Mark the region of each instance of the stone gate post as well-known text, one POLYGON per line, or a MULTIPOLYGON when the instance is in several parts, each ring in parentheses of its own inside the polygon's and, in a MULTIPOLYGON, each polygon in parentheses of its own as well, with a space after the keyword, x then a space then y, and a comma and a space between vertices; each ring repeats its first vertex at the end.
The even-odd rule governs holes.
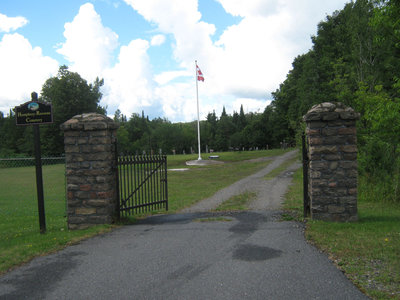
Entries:
POLYGON ((75 116, 61 125, 61 128, 64 132, 64 136, 66 163, 67 204, 68 226, 69 229, 83 229, 98 224, 106 224, 112 222, 116 213, 117 201, 117 192, 115 169, 115 150, 116 132, 118 125, 111 119, 103 115, 93 113, 89 113, 75 116))
POLYGON ((333 103, 327 102, 313 106, 303 118, 306 123, 306 128, 307 140, 309 148, 308 154, 309 158, 309 193, 311 218, 320 220, 348 222, 346 221, 357 221, 357 154, 356 121, 360 115, 352 109, 339 102, 333 103))

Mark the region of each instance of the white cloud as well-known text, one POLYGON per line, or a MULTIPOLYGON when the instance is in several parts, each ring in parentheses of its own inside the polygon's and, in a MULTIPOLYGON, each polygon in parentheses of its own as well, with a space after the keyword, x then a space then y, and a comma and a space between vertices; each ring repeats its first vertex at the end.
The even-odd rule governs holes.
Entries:
POLYGON ((167 71, 165 72, 164 72, 155 76, 154 78, 156 82, 160 85, 164 85, 170 82, 175 79, 182 77, 187 77, 191 75, 188 71, 167 71))
POLYGON ((214 34, 216 30, 215 26, 201 21, 201 14, 198 10, 198 6, 197 0, 169 0, 171 1, 159 0, 150 1, 148 0, 125 0, 126 3, 130 5, 149 22, 155 23, 160 31, 164 33, 172 33, 175 39, 174 52, 174 57, 184 68, 191 69, 194 61, 196 58, 204 62, 206 57, 211 55, 217 50, 213 46, 210 36, 214 34))
POLYGON ((65 28, 64 35, 66 40, 57 51, 65 57, 68 61, 72 63, 71 70, 78 72, 81 76, 92 82, 98 76, 100 76, 103 70, 110 66, 113 52, 118 47, 118 35, 109 28, 102 26, 101 17, 97 14, 92 3, 86 3, 80 7, 79 12, 75 17, 72 22, 65 24, 65 28))
POLYGON ((118 62, 115 66, 104 71, 105 88, 104 91, 103 103, 113 107, 117 106, 123 114, 130 116, 132 112, 136 112, 152 105, 154 101, 154 96, 153 91, 155 87, 152 77, 147 49, 149 48, 149 42, 141 39, 137 39, 130 42, 129 46, 122 46, 119 55, 118 62))
POLYGON ((162 45, 165 41, 166 39, 164 35, 160 34, 156 35, 151 39, 151 45, 154 46, 158 46, 162 45))
POLYGON ((28 22, 29 21, 25 18, 20 16, 16 17, 9 17, 5 15, 0 13, 0 32, 4 32, 9 33, 7 32, 13 31, 21 27, 25 26, 28 22))
POLYGON ((41 48, 37 47, 32 48, 31 44, 26 38, 19 34, 5 34, 0 41, 0 80, 1 84, 0 95, 0 110, 7 114, 9 109, 30 100, 30 94, 34 91, 40 93, 42 86, 47 79, 57 73, 58 67, 58 62, 50 57, 43 56, 41 48))
POLYGON ((216 0, 222 5, 227 12, 234 16, 248 17, 253 16, 253 17, 262 16, 266 17, 267 16, 277 13, 278 7, 279 2, 283 2, 278 0, 269 0, 265 1, 255 0, 246 0, 245 4, 243 0, 216 0))
MULTIPOLYGON (((251 0, 247 1, 235 0, 217 0, 230 15, 243 17, 238 24, 226 28, 219 40, 213 43, 211 38, 216 30, 215 26, 202 21, 196 0, 181 1, 177 0, 166 1, 160 0, 124 0, 148 21, 155 25, 157 30, 165 34, 172 34, 175 41, 173 50, 175 59, 188 73, 192 72, 194 59, 198 59, 206 80, 204 83, 203 108, 211 108, 219 111, 223 105, 232 109, 241 104, 247 104, 249 109, 264 110, 262 106, 269 103, 271 92, 275 91, 284 80, 293 60, 297 55, 307 52, 311 45, 310 36, 314 34, 318 23, 335 10, 343 7, 345 0, 340 0, 327 2, 316 0, 251 0)), ((174 71, 157 75, 156 80, 160 84, 169 85, 164 87, 165 92, 160 94, 163 103, 174 103, 172 98, 179 96, 168 90, 177 86, 170 80, 179 74, 174 71)), ((167 117, 176 117, 183 111, 184 104, 175 103, 165 110, 167 117), (171 107, 176 111, 174 114, 171 107)))

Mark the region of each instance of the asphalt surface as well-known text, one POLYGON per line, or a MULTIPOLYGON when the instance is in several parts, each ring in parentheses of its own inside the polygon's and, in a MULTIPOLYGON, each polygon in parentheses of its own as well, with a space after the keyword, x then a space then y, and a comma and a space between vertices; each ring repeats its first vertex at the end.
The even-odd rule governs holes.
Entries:
POLYGON ((109 233, 89 239, 51 255, 40 257, 21 267, 0 277, 0 299, 218 299, 367 299, 332 263, 327 257, 305 241, 302 223, 279 221, 280 212, 276 210, 258 210, 230 213, 199 212, 154 216, 133 225, 121 227, 109 233))

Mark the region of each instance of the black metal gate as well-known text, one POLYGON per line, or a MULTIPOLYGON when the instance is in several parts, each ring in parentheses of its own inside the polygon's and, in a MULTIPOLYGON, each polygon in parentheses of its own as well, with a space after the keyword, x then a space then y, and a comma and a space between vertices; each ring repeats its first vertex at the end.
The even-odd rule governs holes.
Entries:
POLYGON ((130 156, 119 156, 117 159, 117 176, 118 186, 119 208, 119 216, 128 216, 134 214, 143 213, 155 210, 165 209, 168 210, 167 168, 167 157, 162 155, 140 156, 132 155, 130 156))
POLYGON ((303 172, 303 212, 304 218, 310 216, 310 201, 308 193, 308 184, 309 186, 308 178, 309 160, 308 155, 308 151, 307 147, 305 134, 303 132, 302 139, 302 152, 303 172))

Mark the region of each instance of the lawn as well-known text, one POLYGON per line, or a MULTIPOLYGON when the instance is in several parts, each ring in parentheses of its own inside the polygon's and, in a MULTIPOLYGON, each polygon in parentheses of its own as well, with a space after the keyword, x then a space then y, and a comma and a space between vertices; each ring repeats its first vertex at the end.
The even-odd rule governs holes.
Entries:
MULTIPOLYGON (((400 205, 392 203, 381 203, 370 201, 358 201, 358 208, 359 221, 354 223, 339 223, 307 220, 306 237, 309 241, 328 254, 331 259, 346 275, 356 285, 369 296, 375 299, 400 299, 400 205)), ((286 196, 285 207, 289 212, 285 217, 291 216, 298 219, 302 218, 303 210, 302 195, 302 168, 295 173, 293 183, 286 196)))
POLYGON ((0 273, 4 272, 10 268, 29 260, 33 257, 55 251, 78 241, 83 238, 91 236, 109 230, 110 226, 100 226, 82 231, 71 231, 67 230, 65 214, 66 209, 65 196, 65 187, 64 164, 43 166, 43 176, 46 220, 47 234, 39 234, 38 206, 36 194, 35 167, 5 168, 0 169, 0 273))
MULTIPOLYGON (((114 225, 104 225, 96 226, 86 230, 69 231, 66 224, 65 179, 65 169, 63 164, 43 166, 44 197, 47 233, 39 234, 39 225, 36 193, 35 172, 35 167, 5 168, 0 168, 0 274, 37 256, 56 251, 66 246, 77 242, 88 237, 111 230, 114 225)), ((213 194, 218 190, 238 180, 255 172, 266 165, 269 161, 259 162, 252 162, 247 160, 261 157, 278 155, 284 152, 280 150, 216 153, 225 164, 203 167, 193 166, 187 167, 184 163, 188 160, 197 159, 197 155, 182 155, 168 156, 168 168, 190 168, 184 172, 168 171, 169 214, 175 212, 213 194)), ((207 159, 208 155, 202 158, 207 159)))

